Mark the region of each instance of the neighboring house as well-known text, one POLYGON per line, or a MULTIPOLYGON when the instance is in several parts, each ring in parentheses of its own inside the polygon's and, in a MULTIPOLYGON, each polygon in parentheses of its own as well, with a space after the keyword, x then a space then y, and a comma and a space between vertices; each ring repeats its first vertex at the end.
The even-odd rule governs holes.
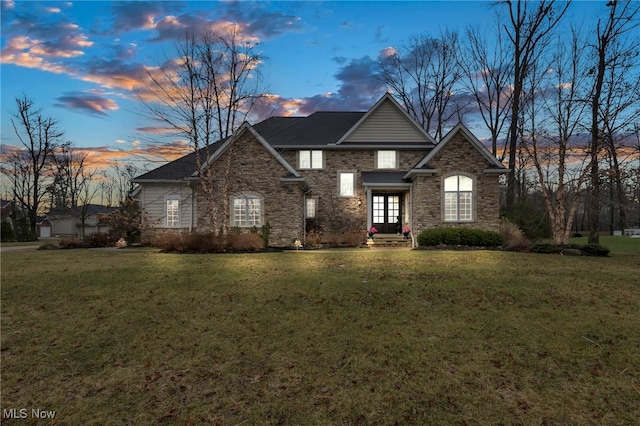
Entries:
POLYGON ((12 213, 14 204, 13 201, 2 199, 0 199, 0 217, 3 219, 10 217, 12 213))
POLYGON ((38 218, 36 225, 36 234, 38 238, 48 238, 52 236, 52 225, 51 221, 45 218, 38 218))
MULTIPOLYGON (((411 227, 415 236, 424 229, 442 226, 465 226, 496 230, 499 224, 500 175, 508 172, 465 126, 459 124, 438 143, 387 93, 368 112, 317 112, 307 117, 273 117, 252 126, 245 122, 230 138, 216 143, 208 160, 218 172, 216 208, 219 216, 226 215, 228 226, 242 230, 268 228, 270 245, 291 246, 295 240, 304 241, 311 230, 333 233, 359 231, 364 236, 367 228, 375 226, 380 233, 397 233, 400 227, 411 227)), ((140 202, 145 218, 143 238, 151 238, 157 231, 204 232, 209 230, 207 204, 200 187, 196 166, 196 153, 192 153, 135 178, 134 182, 140 185, 134 196, 140 202)))
POLYGON ((93 204, 86 204, 88 205, 70 208, 53 208, 47 214, 46 218, 51 226, 51 236, 60 237, 85 237, 97 233, 106 233, 109 229, 108 225, 101 220, 101 216, 110 214, 119 209, 115 207, 110 207, 93 204), (83 210, 85 214, 83 231, 83 210))

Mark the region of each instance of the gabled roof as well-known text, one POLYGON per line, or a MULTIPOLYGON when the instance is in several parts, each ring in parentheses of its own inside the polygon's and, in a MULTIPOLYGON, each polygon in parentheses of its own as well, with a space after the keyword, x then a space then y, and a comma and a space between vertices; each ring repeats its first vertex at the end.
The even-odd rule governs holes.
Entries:
MULTIPOLYGON (((256 130, 256 129, 247 122, 244 122, 234 134, 234 135, 219 145, 217 150, 212 154, 208 160, 209 163, 211 163, 221 156, 231 144, 238 140, 241 136, 248 132, 289 172, 289 178, 301 178, 301 175, 276 151, 256 130)), ((197 176, 195 171, 193 177, 197 176)))
MULTIPOLYGON (((152 182, 184 181, 195 174, 197 170, 196 163, 196 154, 193 152, 141 175, 133 179, 133 183, 152 182)), ((267 137, 278 133, 305 118, 303 117, 271 117, 255 125, 254 128, 262 135, 267 137)), ((224 143, 225 139, 216 142, 210 146, 207 153, 207 148, 201 148, 199 152, 201 163, 205 162, 207 157, 219 149, 220 145, 224 143)))
POLYGON ((486 171, 501 173, 507 172, 507 170, 469 130, 461 123, 460 123, 454 127, 416 166, 405 175, 405 178, 411 177, 413 174, 420 173, 433 173, 436 171, 428 167, 429 163, 441 149, 451 141, 457 133, 462 133, 466 140, 470 142, 478 152, 484 156, 489 164, 486 171))
MULTIPOLYGON (((252 126, 245 122, 230 138, 221 140, 210 146, 208 151, 203 147, 198 153, 202 162, 214 160, 225 151, 231 141, 248 131, 278 160, 289 173, 289 179, 302 179, 298 173, 276 150, 289 148, 310 149, 344 149, 394 149, 401 148, 432 149, 435 143, 428 134, 398 103, 390 94, 386 94, 367 112, 316 112, 306 117, 272 117, 252 126), (388 140, 383 137, 374 138, 371 142, 348 142, 348 137, 358 130, 362 124, 368 130, 372 130, 366 120, 382 110, 387 114, 391 113, 391 117, 402 117, 401 128, 407 129, 416 137, 412 139, 393 141, 388 140)), ((167 182, 185 182, 197 176, 196 153, 191 153, 132 179, 134 183, 167 182)))
MULTIPOLYGON (((393 112, 395 121, 400 117, 404 127, 410 135, 408 140, 398 141, 401 142, 435 144, 435 141, 426 131, 393 97, 390 93, 387 93, 372 107, 346 132, 341 137, 337 144, 341 144, 347 141, 359 130, 367 125, 370 118, 378 113, 384 108, 393 112)), ((380 129, 373 129, 375 131, 380 129)))
MULTIPOLYGON (((190 176, 196 171, 196 154, 193 152, 184 156, 143 174, 133 179, 133 183, 148 182, 183 181, 190 176)), ((202 148, 199 153, 203 162, 206 158, 206 149, 202 148)))

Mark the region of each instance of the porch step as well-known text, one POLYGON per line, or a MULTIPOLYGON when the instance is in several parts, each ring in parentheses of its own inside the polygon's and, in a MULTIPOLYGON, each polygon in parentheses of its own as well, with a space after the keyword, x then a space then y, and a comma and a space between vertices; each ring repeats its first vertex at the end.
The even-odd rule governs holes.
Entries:
POLYGON ((373 249, 380 248, 400 248, 411 249, 411 239, 405 239, 403 235, 398 236, 395 234, 377 234, 372 238, 368 238, 366 243, 368 247, 373 249))

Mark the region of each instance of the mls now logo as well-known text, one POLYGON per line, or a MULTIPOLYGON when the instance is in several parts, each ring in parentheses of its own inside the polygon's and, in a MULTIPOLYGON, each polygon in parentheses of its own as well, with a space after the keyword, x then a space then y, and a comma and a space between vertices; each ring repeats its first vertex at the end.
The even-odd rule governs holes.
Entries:
POLYGON ((19 409, 15 408, 8 409, 3 409, 2 414, 2 419, 25 419, 29 417, 37 419, 53 419, 57 413, 55 411, 51 411, 38 408, 35 408, 30 411, 24 408, 19 409))

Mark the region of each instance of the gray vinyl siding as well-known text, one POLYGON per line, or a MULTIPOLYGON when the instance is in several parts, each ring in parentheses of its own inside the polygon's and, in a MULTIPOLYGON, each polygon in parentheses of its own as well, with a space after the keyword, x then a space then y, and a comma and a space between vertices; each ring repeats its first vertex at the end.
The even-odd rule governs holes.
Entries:
POLYGON ((166 216, 165 205, 168 198, 178 199, 180 202, 180 222, 178 227, 170 227, 173 228, 191 228, 196 222, 196 217, 191 217, 196 212, 192 208, 192 190, 189 186, 177 184, 173 185, 167 184, 144 184, 138 198, 144 208, 144 220, 147 225, 157 228, 166 228, 166 216))
POLYGON ((369 115, 365 120, 344 142, 431 142, 415 126, 409 119, 390 102, 383 102, 380 106, 369 115))

